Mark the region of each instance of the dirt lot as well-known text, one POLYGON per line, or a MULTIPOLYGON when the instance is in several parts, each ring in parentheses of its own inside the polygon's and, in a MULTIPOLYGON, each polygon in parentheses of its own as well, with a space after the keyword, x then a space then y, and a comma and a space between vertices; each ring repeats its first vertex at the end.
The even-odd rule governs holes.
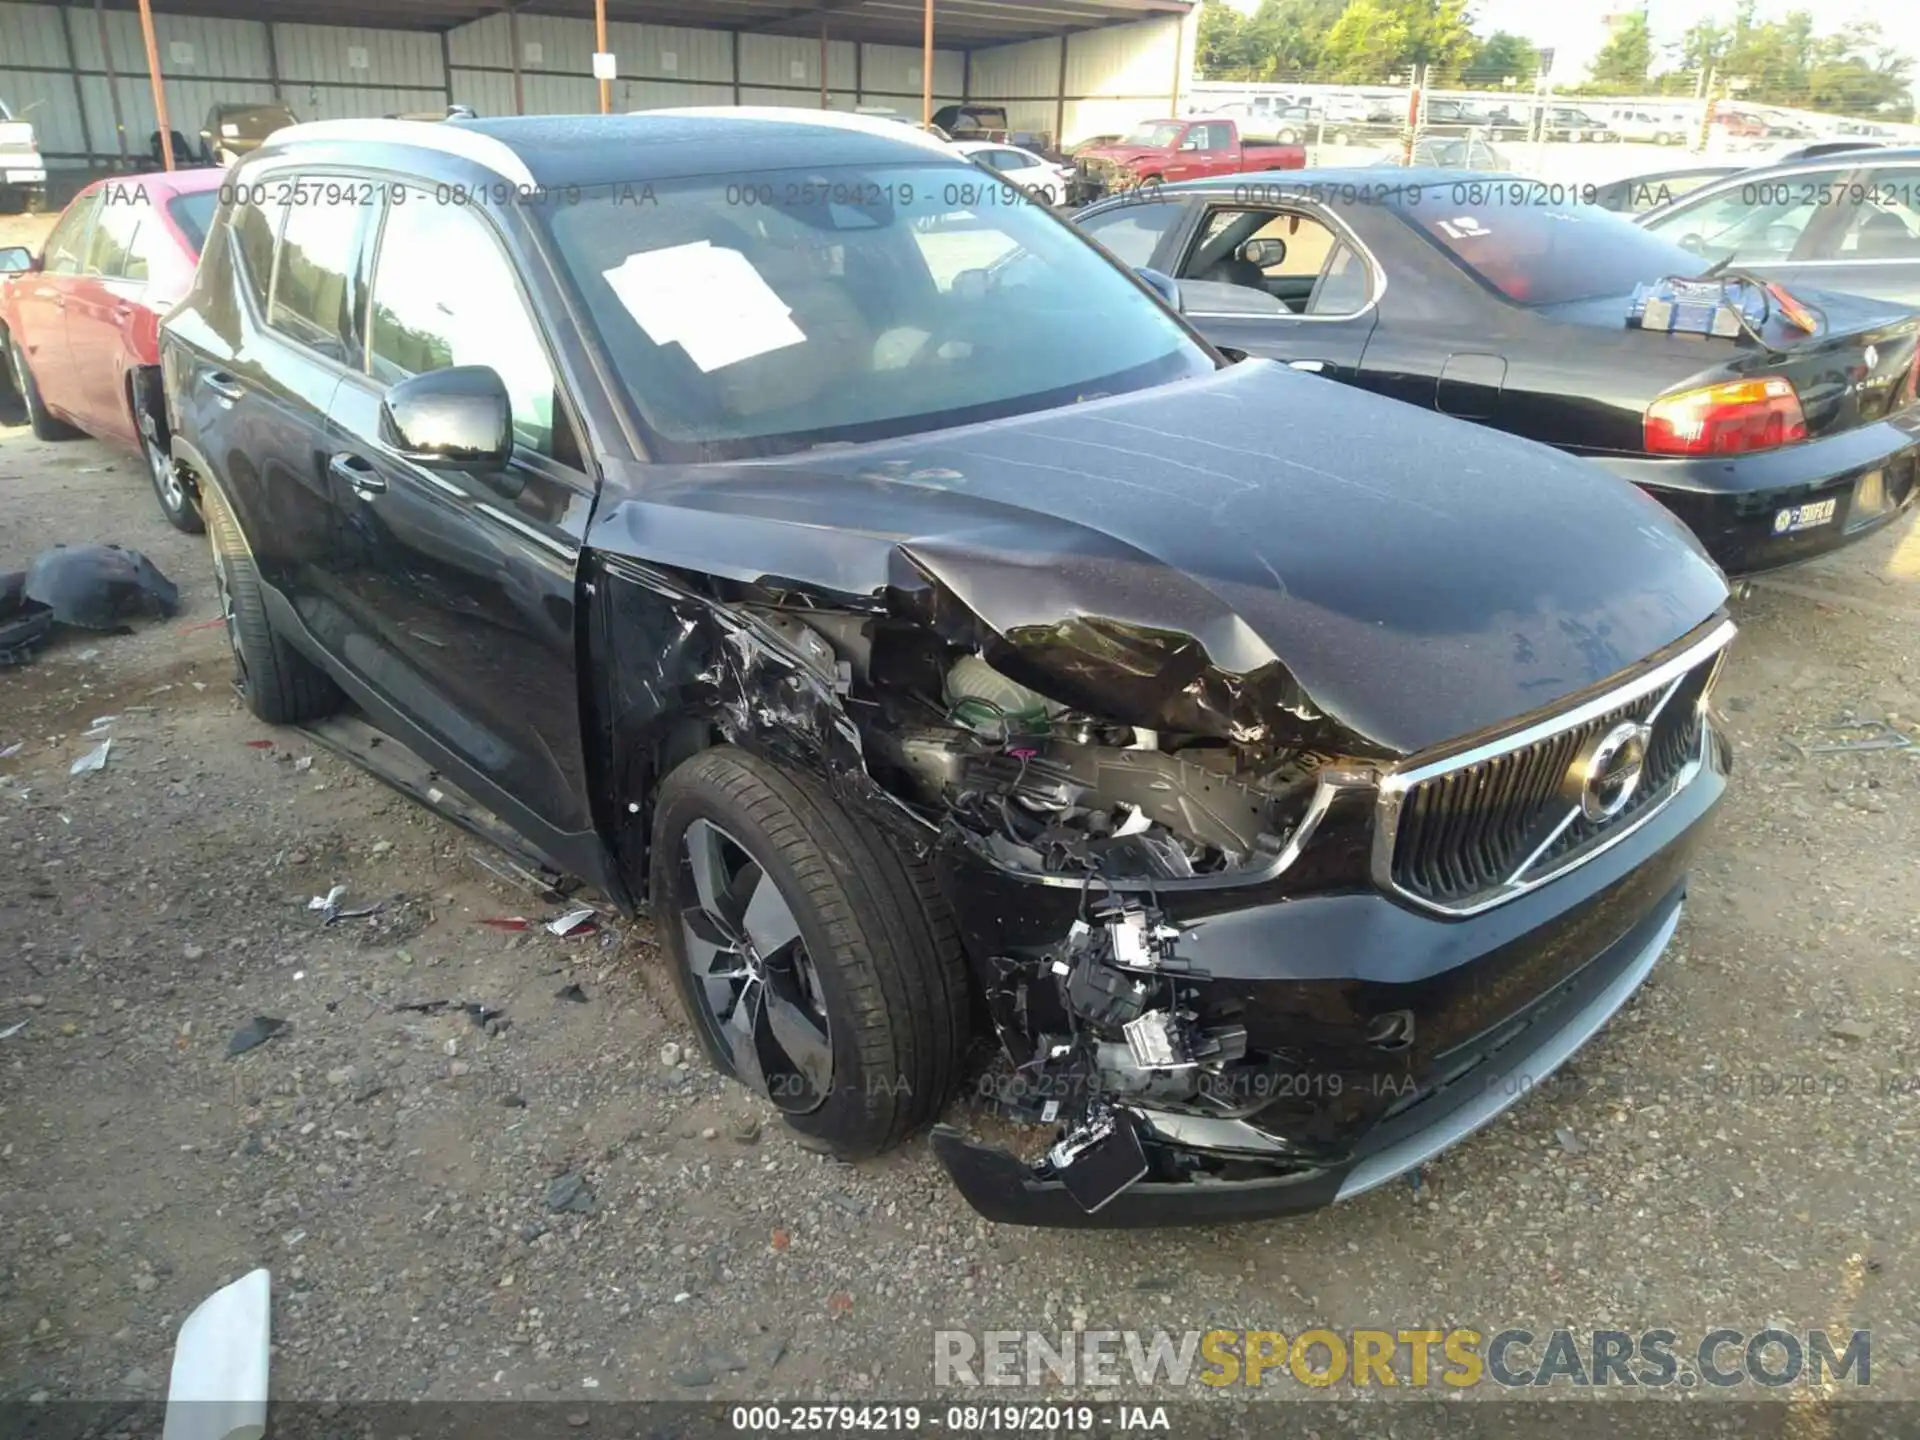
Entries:
POLYGON ((555 913, 476 864, 474 843, 289 733, 253 723, 233 698, 203 544, 166 528, 137 462, 90 441, 36 443, 10 412, 0 430, 0 569, 55 541, 112 540, 143 549, 183 590, 183 613, 121 637, 71 635, 1 678, 0 794, 0 1400, 159 1396, 179 1320, 208 1292, 258 1264, 274 1270, 274 1393, 287 1398, 928 1397, 933 1328, 1529 1326, 1872 1328, 1874 1391, 1917 1397, 1916 977, 1920 750, 1805 757, 1788 745, 1846 714, 1920 724, 1920 536, 1911 522, 1845 556, 1764 585, 1738 609, 1745 630, 1722 692, 1740 762, 1677 943, 1643 992, 1553 1085, 1407 1183, 1304 1220, 1147 1237, 989 1229, 953 1195, 923 1144, 857 1169, 804 1154, 762 1105, 672 1055, 690 1049, 644 928, 569 941, 490 928, 483 918, 555 913), (306 905, 335 884, 382 914, 323 927, 306 905), (69 776, 94 718, 112 715, 105 771, 69 776), (230 1060, 228 1038, 255 1015, 291 1022, 278 1038, 230 1060), (593 1198, 555 1212, 549 1187, 571 1174, 593 1198), (457 1007, 471 1002, 503 1013, 490 1034, 457 1007))

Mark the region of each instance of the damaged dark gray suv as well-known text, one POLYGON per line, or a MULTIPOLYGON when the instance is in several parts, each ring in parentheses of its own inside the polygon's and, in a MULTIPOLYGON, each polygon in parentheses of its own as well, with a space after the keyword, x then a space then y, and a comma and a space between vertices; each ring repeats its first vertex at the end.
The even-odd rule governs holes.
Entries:
POLYGON ((974 1207, 1027 1224, 1172 1225, 1311 1208, 1399 1175, 1511 1104, 1605 1022, 1647 975, 1678 923, 1690 848, 1729 770, 1707 697, 1732 635, 1721 574, 1658 505, 1581 460, 1207 346, 1136 276, 1000 180, 898 124, 814 113, 722 109, 589 118, 324 123, 284 130, 235 168, 192 293, 164 326, 171 452, 201 493, 242 691, 263 720, 304 724, 396 785, 515 852, 556 886, 585 883, 652 917, 687 1013, 715 1065, 769 1098, 803 1137, 848 1158, 874 1154, 942 1115, 984 1033, 1005 1051, 982 1083, 1038 1129, 1034 1162, 936 1125, 932 1146, 974 1207))

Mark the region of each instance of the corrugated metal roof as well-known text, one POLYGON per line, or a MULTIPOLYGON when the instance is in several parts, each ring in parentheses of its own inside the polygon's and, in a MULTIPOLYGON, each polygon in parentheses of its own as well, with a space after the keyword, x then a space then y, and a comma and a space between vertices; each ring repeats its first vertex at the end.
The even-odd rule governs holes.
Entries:
MULTIPOLYGON (((919 44, 923 19, 921 0, 607 0, 608 20, 817 38, 823 22, 832 38, 873 43, 919 44)), ((935 0, 936 44, 943 49, 968 49, 1071 33, 1191 11, 1197 0, 935 0)), ((444 31, 509 9, 507 0, 300 0, 297 18, 305 23, 444 31)), ((267 20, 259 0, 153 0, 155 13, 267 20)), ((517 7, 522 15, 593 16, 593 0, 531 0, 517 7)), ((108 9, 134 9, 134 0, 108 0, 108 9)))

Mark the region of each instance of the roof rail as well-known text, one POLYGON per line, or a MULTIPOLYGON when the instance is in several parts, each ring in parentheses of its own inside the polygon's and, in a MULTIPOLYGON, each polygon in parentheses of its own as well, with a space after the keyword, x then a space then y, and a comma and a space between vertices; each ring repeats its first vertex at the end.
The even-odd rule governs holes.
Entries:
POLYGON ((412 146, 458 156, 490 170, 518 187, 535 190, 537 182, 519 154, 495 137, 450 124, 391 119, 343 119, 301 123, 273 132, 266 144, 275 149, 292 143, 333 141, 412 146))
POLYGON ((793 125, 806 125, 861 132, 914 144, 924 149, 950 154, 950 148, 945 142, 918 129, 916 125, 902 125, 899 120, 873 114, 783 106, 686 106, 665 108, 647 113, 662 116, 774 122, 793 125))

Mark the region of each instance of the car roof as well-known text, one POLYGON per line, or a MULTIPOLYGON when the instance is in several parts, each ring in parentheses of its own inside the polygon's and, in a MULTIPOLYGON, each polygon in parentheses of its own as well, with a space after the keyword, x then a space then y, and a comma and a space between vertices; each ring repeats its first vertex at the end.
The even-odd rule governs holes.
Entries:
POLYGON ((1760 176, 1776 170, 1784 172, 1808 168, 1829 169, 1869 165, 1875 167, 1920 163, 1920 146, 1876 147, 1839 151, 1814 157, 1763 163, 1752 168, 1746 173, 1751 177, 1760 176))
POLYGON ((759 170, 863 164, 913 164, 937 156, 951 159, 950 144, 891 118, 796 108, 747 106, 664 109, 630 114, 457 118, 434 124, 401 120, 321 121, 277 131, 259 153, 282 155, 310 144, 435 152, 476 163, 518 186, 556 188, 610 184, 642 184, 655 180, 759 170))
POLYGON ((85 187, 75 198, 108 186, 135 187, 168 195, 192 194, 217 189, 228 173, 220 167, 197 167, 170 171, 158 171, 106 177, 85 187))

